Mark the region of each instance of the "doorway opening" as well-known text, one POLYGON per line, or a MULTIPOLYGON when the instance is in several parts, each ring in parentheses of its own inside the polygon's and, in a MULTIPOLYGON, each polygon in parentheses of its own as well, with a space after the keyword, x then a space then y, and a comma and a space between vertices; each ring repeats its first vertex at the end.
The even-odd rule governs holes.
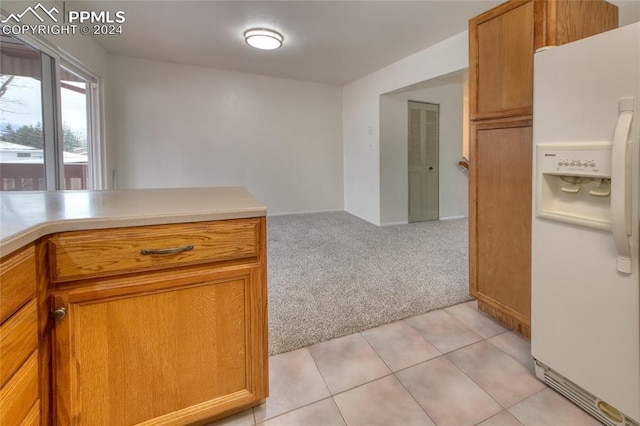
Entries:
POLYGON ((380 222, 383 227, 422 220, 440 220, 464 218, 468 216, 468 178, 460 163, 465 154, 466 120, 464 112, 466 75, 464 70, 433 79, 380 95, 380 222), (416 133, 420 127, 426 131, 426 117, 418 119, 423 114, 432 114, 430 132, 437 134, 437 141, 430 151, 435 159, 429 165, 423 162, 423 154, 427 155, 428 149, 421 142, 409 143, 409 137, 412 114, 416 133), (432 214, 431 218, 421 217, 414 212, 425 210, 423 202, 417 194, 433 195, 434 202, 427 203, 432 214), (412 104, 418 108, 437 109, 437 120, 432 118, 435 112, 412 112, 412 104), (425 173, 430 172, 435 176, 427 181, 425 176, 419 177, 419 167, 426 165, 425 173), (428 187, 438 188, 431 191, 424 191, 428 187), (419 120, 425 120, 421 125, 419 120))

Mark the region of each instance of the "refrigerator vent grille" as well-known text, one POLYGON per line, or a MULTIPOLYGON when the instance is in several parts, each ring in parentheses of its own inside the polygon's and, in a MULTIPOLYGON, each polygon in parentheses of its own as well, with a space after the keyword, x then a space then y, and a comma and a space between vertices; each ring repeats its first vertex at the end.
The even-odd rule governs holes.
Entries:
POLYGON ((640 426, 637 422, 625 416, 625 422, 621 423, 615 422, 603 415, 601 411, 597 408, 598 399, 569 380, 558 374, 549 368, 545 368, 544 375, 544 381, 550 386, 562 394, 604 424, 608 426, 640 426))

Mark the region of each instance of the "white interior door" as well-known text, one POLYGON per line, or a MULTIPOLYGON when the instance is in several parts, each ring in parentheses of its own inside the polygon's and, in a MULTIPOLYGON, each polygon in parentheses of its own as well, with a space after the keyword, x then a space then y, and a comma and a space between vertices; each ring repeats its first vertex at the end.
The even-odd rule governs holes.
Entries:
POLYGON ((439 219, 439 177, 438 156, 439 134, 439 105, 426 103, 414 102, 409 101, 408 106, 408 197, 409 202, 408 211, 408 222, 415 222, 439 219))

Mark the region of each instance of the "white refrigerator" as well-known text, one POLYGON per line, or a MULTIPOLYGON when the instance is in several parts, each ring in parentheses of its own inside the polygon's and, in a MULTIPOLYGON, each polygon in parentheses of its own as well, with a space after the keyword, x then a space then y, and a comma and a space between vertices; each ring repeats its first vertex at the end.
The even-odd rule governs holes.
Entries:
POLYGON ((640 306, 639 217, 640 61, 640 22, 561 46, 540 49, 535 55, 534 66, 532 264, 532 351, 538 377, 607 425, 638 425, 640 421, 640 306))

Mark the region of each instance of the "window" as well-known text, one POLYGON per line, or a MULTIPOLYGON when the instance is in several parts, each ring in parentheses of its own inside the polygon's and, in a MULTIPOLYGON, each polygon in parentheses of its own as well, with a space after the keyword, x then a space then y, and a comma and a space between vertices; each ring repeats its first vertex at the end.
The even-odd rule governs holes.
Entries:
POLYGON ((11 36, 0 35, 0 191, 102 189, 97 113, 97 79, 88 72, 45 46, 39 46, 37 42, 21 40, 11 36))
POLYGON ((44 137, 42 129, 42 60, 39 52, 19 41, 2 35, 0 47, 0 173, 2 190, 37 190, 46 189, 43 154, 44 144, 44 137), (39 154, 32 157, 31 153, 39 154))

